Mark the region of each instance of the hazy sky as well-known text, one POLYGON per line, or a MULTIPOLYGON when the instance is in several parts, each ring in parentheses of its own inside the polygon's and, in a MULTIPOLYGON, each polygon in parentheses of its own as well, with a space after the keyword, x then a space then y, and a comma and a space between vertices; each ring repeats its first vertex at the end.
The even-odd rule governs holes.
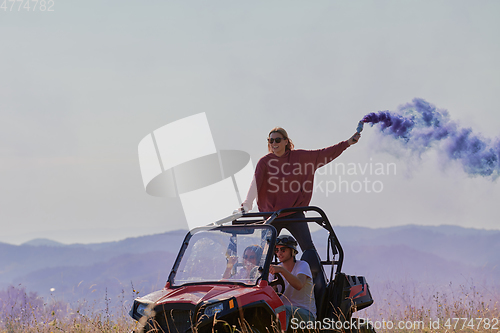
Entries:
MULTIPOLYGON (((143 188, 137 153, 138 144, 145 136, 163 125, 205 111, 217 148, 242 150, 251 154, 254 164, 267 152, 266 135, 273 126, 285 127, 298 148, 314 149, 332 145, 352 135, 360 118, 370 111, 393 110, 418 96, 450 112, 452 118, 492 139, 499 136, 500 46, 499 1, 206 1, 53 1, 52 12, 15 7, 0 10, 1 43, 0 48, 0 221, 2 228, 0 241, 15 244, 42 237, 66 243, 108 241, 187 227, 179 200, 149 196, 143 188)), ((334 224, 381 227, 409 224, 447 224, 499 230, 497 212, 500 184, 487 179, 467 177, 457 165, 442 166, 440 158, 432 151, 410 162, 387 153, 390 142, 379 137, 372 128, 365 128, 360 143, 350 148, 335 162, 362 166, 395 163, 396 174, 372 174, 342 175, 329 173, 316 179, 337 183, 339 175, 345 180, 383 184, 380 193, 315 193, 312 203, 324 208, 334 224)))

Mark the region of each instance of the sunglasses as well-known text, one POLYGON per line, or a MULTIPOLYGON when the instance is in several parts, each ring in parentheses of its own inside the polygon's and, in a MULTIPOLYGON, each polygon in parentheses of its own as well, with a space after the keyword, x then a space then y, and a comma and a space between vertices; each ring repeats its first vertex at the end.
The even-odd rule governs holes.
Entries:
POLYGON ((279 144, 282 140, 286 140, 286 138, 282 138, 278 137, 280 138, 268 138, 268 143, 272 144, 273 143, 275 142, 279 144))
POLYGON ((256 256, 254 255, 245 255, 244 254, 243 259, 248 260, 256 259, 256 256))
POLYGON ((275 248, 274 252, 277 253, 282 252, 282 253, 286 252, 287 247, 282 247, 278 248, 275 248))

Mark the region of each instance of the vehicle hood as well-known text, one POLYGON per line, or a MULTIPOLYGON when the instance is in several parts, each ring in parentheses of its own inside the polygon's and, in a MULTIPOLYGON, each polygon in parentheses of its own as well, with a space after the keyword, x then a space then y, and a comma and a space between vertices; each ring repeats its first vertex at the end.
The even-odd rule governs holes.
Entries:
POLYGON ((205 301, 227 299, 233 297, 239 297, 245 294, 255 292, 257 287, 243 287, 240 285, 205 285, 201 286, 196 285, 192 286, 187 286, 175 288, 163 289, 139 298, 137 300, 148 303, 162 304, 175 303, 183 303, 198 304, 205 301))

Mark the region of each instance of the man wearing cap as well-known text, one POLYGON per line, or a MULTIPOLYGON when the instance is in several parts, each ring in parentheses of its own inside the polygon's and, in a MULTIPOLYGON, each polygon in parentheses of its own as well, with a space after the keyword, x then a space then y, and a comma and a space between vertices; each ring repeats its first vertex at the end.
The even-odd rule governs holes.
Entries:
POLYGON ((277 238, 275 250, 277 256, 280 263, 279 265, 271 265, 270 270, 270 274, 281 274, 285 281, 285 289, 281 298, 286 308, 287 322, 287 329, 292 318, 296 318, 300 321, 311 321, 315 320, 316 313, 316 309, 313 286, 312 275, 310 268, 306 261, 296 260, 297 248, 297 242, 292 236, 286 235, 282 235, 277 238))

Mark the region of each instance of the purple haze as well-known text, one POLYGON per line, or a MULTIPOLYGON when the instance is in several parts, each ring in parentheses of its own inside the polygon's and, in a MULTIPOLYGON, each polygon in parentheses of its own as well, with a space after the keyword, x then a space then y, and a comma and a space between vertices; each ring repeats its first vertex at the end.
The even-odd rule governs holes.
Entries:
POLYGON ((471 128, 460 127, 458 123, 450 119, 449 114, 446 110, 440 109, 420 98, 415 98, 412 102, 399 107, 397 112, 383 111, 367 114, 362 120, 373 125, 380 124, 380 132, 402 142, 411 151, 419 154, 433 146, 448 159, 460 162, 465 172, 472 176, 478 175, 495 179, 500 175, 500 139, 491 140, 473 132, 471 128))

